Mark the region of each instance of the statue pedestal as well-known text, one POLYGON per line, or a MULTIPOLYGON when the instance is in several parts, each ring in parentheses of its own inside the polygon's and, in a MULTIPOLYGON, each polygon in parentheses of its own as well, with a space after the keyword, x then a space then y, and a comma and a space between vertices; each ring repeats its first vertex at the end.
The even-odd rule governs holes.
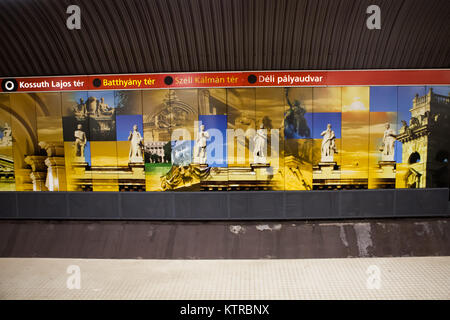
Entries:
POLYGON ((131 167, 136 166, 145 166, 145 164, 143 160, 139 161, 130 161, 128 165, 131 167))
POLYGON ((267 159, 266 156, 262 156, 254 155, 254 164, 265 164, 267 163, 267 159))
POLYGON ((142 160, 142 162, 129 162, 128 165, 133 171, 139 169, 143 169, 145 168, 145 164, 142 160))
POLYGON ((381 189, 395 188, 396 176, 396 161, 378 161, 378 168, 374 168, 374 170, 369 172, 369 189, 376 189, 383 188, 381 189))
POLYGON ((327 179, 339 179, 340 177, 340 171, 337 162, 322 162, 322 161, 318 163, 318 165, 313 167, 313 179, 320 179, 318 180, 327 179))
POLYGON ((259 168, 265 168, 270 167, 270 163, 251 163, 250 165, 252 169, 259 168))
POLYGON ((325 171, 332 170, 330 171, 336 170, 338 169, 337 162, 331 161, 325 161, 327 162, 322 161, 320 162, 319 162, 316 168, 320 169, 319 170, 325 171))
POLYGON ((72 166, 75 167, 84 167, 88 166, 88 162, 84 161, 84 158, 78 159, 75 158, 73 162, 72 161, 72 166))
POLYGON ((256 175, 256 180, 268 180, 273 174, 272 169, 271 171, 270 163, 251 163, 250 165, 252 169, 252 171, 254 171, 256 175))
POLYGON ((394 162, 395 164, 394 156, 395 155, 382 155, 382 158, 380 162, 394 162))
POLYGON ((133 176, 144 176, 145 179, 145 164, 142 160, 142 162, 131 162, 127 165, 131 168, 133 176))
POLYGON ((77 159, 74 160, 71 165, 72 169, 73 170, 75 175, 79 176, 84 174, 89 164, 88 163, 84 161, 84 158, 80 158, 81 161, 76 161, 77 159))
POLYGON ((387 177, 385 178, 395 178, 396 161, 379 161, 378 164, 380 169, 378 170, 377 171, 378 175, 385 176, 387 177))
POLYGON ((130 162, 129 160, 130 165, 132 163, 140 164, 142 163, 143 165, 144 161, 143 157, 131 157, 130 162))
POLYGON ((72 163, 88 163, 85 161, 85 157, 83 156, 74 156, 72 163))
POLYGON ((329 155, 331 156, 322 156, 320 162, 321 163, 335 163, 334 159, 334 155, 329 155))

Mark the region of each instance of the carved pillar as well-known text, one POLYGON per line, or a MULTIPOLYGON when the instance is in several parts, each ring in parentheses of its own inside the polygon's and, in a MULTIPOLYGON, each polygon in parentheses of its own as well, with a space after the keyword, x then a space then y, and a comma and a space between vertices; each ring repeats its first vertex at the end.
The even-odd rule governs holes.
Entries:
POLYGON ((64 157, 64 147, 63 143, 55 143, 43 142, 39 142, 39 146, 46 151, 47 155, 47 156, 52 157, 58 156, 59 157, 64 157))
POLYGON ((67 190, 66 172, 65 168, 64 147, 63 143, 58 143, 40 142, 39 144, 42 149, 45 149, 48 157, 45 160, 46 169, 47 173, 46 180, 46 188, 50 191, 63 191, 67 190))
POLYGON ((33 185, 33 191, 48 191, 45 185, 47 173, 45 162, 46 156, 39 156, 33 155, 25 157, 25 162, 31 166, 32 171, 30 175, 33 185))
POLYGON ((48 191, 48 190, 45 184, 46 182, 47 173, 45 172, 32 172, 30 175, 31 178, 33 183, 33 191, 48 191))
POLYGON ((66 175, 65 164, 65 159, 62 157, 49 157, 44 161, 48 169, 47 170, 46 186, 49 191, 66 191, 67 189, 66 175))

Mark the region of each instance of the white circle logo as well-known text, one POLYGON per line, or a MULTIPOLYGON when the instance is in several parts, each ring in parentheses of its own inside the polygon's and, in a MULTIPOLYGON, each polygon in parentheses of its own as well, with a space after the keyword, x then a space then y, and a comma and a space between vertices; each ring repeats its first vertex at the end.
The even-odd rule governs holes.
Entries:
POLYGON ((9 91, 13 90, 15 86, 13 82, 11 81, 7 81, 5 84, 5 89, 9 91))

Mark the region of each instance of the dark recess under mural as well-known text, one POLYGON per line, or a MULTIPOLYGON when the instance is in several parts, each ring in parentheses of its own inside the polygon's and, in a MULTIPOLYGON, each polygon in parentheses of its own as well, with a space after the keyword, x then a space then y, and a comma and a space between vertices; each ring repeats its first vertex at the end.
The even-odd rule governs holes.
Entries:
POLYGON ((207 223, 191 221, 92 221, 80 220, 76 221, 36 220, 0 220, 0 257, 92 258, 97 259, 272 259, 326 258, 418 256, 446 256, 450 255, 449 237, 450 225, 445 218, 417 218, 411 219, 385 219, 333 221, 328 220, 318 221, 212 221, 207 223))

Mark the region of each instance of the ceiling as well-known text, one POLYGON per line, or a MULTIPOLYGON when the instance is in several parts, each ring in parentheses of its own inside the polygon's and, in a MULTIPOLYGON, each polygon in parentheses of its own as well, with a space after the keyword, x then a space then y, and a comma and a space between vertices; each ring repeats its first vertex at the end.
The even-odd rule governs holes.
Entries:
POLYGON ((147 73, 160 72, 201 71, 334 69, 426 68, 450 68, 450 2, 446 0, 341 0, 127 0, 0 0, 0 31, 2 38, 0 49, 0 76, 64 75, 69 74, 147 73), (376 3, 381 9, 381 30, 369 30, 366 26, 366 7, 376 3), (81 30, 70 30, 66 28, 67 6, 77 4, 81 9, 81 30))

